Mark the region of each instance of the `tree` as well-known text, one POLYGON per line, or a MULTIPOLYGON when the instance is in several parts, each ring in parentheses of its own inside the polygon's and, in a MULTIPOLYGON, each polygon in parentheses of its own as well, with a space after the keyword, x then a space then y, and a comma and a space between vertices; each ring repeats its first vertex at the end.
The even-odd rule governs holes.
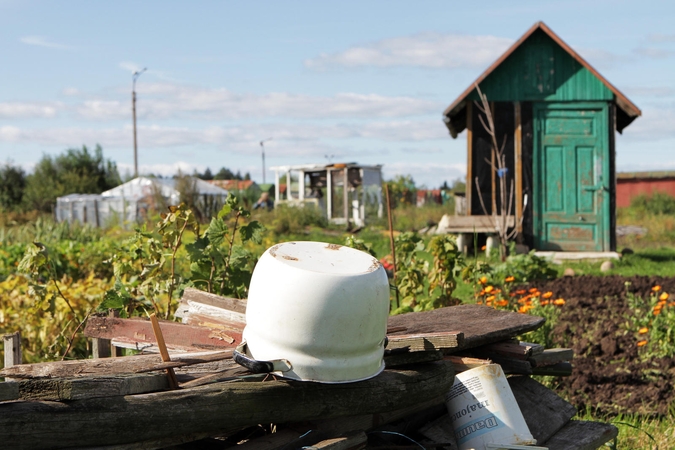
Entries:
POLYGON ((221 168, 214 176, 214 180, 225 180, 234 179, 235 177, 234 173, 230 170, 228 168, 222 167, 221 168))
POLYGON ((4 210, 11 210, 19 208, 23 199, 26 182, 26 176, 25 172, 21 167, 13 165, 7 161, 0 169, 0 208, 4 210))
POLYGON ((104 158, 102 148, 98 144, 93 154, 84 146, 80 149, 69 149, 64 153, 55 157, 45 154, 37 164, 32 174, 27 177, 25 193, 25 198, 28 207, 44 211, 50 211, 57 197, 73 193, 88 194, 97 194, 121 184, 121 180, 115 163, 104 158))

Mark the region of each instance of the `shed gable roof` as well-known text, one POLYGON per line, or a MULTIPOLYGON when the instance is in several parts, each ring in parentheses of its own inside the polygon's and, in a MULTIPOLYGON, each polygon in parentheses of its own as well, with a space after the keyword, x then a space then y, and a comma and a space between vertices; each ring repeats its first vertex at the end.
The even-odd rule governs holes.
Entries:
POLYGON ((616 128, 619 132, 641 114, 640 109, 634 104, 541 21, 534 25, 469 86, 444 112, 444 120, 453 138, 466 127, 466 103, 477 98, 474 85, 479 84, 490 101, 528 101, 547 100, 552 101, 587 100, 614 100, 617 106, 616 128))

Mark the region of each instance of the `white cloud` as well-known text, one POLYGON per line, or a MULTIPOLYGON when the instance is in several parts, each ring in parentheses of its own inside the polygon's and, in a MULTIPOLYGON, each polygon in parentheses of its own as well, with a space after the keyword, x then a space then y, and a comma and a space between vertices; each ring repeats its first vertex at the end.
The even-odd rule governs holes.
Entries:
MULTIPOLYGON (((445 103, 411 97, 401 96, 393 97, 374 94, 340 93, 330 96, 313 96, 301 94, 279 93, 257 94, 240 94, 221 88, 203 88, 171 83, 145 83, 137 88, 137 111, 139 118, 160 119, 184 118, 204 120, 238 119, 275 117, 308 119, 337 118, 368 118, 403 117, 424 114, 440 114, 445 103)), ((96 120, 127 119, 130 115, 130 103, 125 101, 97 99, 87 101, 77 106, 76 111, 82 118, 96 120)))
POLYGON ((647 141, 651 141, 675 138, 675 109, 664 107, 652 107, 643 109, 643 116, 639 117, 625 129, 623 133, 625 137, 632 140, 647 141))
POLYGON ((431 33, 422 33, 414 35, 384 39, 361 46, 355 46, 341 52, 331 53, 323 53, 316 57, 305 61, 305 66, 312 69, 325 69, 333 67, 346 67, 350 68, 371 66, 382 67, 409 66, 431 68, 483 68, 498 58, 514 41, 513 39, 484 35, 480 36, 470 35, 431 33))
POLYGON ((16 119, 39 118, 52 118, 56 116, 61 105, 57 103, 33 102, 0 102, 0 118, 5 119, 16 119))
POLYGON ((47 38, 42 36, 34 36, 25 36, 20 38, 20 42, 24 43, 24 44, 43 47, 62 50, 68 50, 73 47, 51 41, 47 38))
POLYGON ((80 91, 76 88, 72 87, 67 87, 62 90, 63 95, 70 96, 75 96, 79 95, 80 91))

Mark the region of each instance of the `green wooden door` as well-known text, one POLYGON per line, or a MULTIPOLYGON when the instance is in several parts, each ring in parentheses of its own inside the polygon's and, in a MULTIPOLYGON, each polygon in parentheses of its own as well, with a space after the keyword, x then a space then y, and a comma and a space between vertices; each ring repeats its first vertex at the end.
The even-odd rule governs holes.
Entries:
POLYGON ((534 136, 534 190, 533 195, 535 247, 540 250, 585 251, 606 251, 610 250, 609 229, 609 193, 608 110, 607 103, 537 103, 533 104, 534 136))

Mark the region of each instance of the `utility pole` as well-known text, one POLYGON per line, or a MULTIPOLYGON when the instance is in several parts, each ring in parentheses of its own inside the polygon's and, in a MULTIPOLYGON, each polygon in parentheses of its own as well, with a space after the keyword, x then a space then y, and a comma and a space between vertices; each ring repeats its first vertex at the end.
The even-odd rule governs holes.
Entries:
POLYGON ((133 133, 134 155, 134 178, 138 177, 138 168, 137 145, 136 117, 136 94, 135 89, 136 81, 141 74, 147 70, 147 68, 144 68, 140 71, 135 71, 132 76, 132 104, 133 126, 133 133))
POLYGON ((273 139, 271 136, 270 138, 260 141, 260 144, 262 152, 262 170, 263 184, 265 184, 266 183, 265 178, 265 158, 264 143, 273 139))

